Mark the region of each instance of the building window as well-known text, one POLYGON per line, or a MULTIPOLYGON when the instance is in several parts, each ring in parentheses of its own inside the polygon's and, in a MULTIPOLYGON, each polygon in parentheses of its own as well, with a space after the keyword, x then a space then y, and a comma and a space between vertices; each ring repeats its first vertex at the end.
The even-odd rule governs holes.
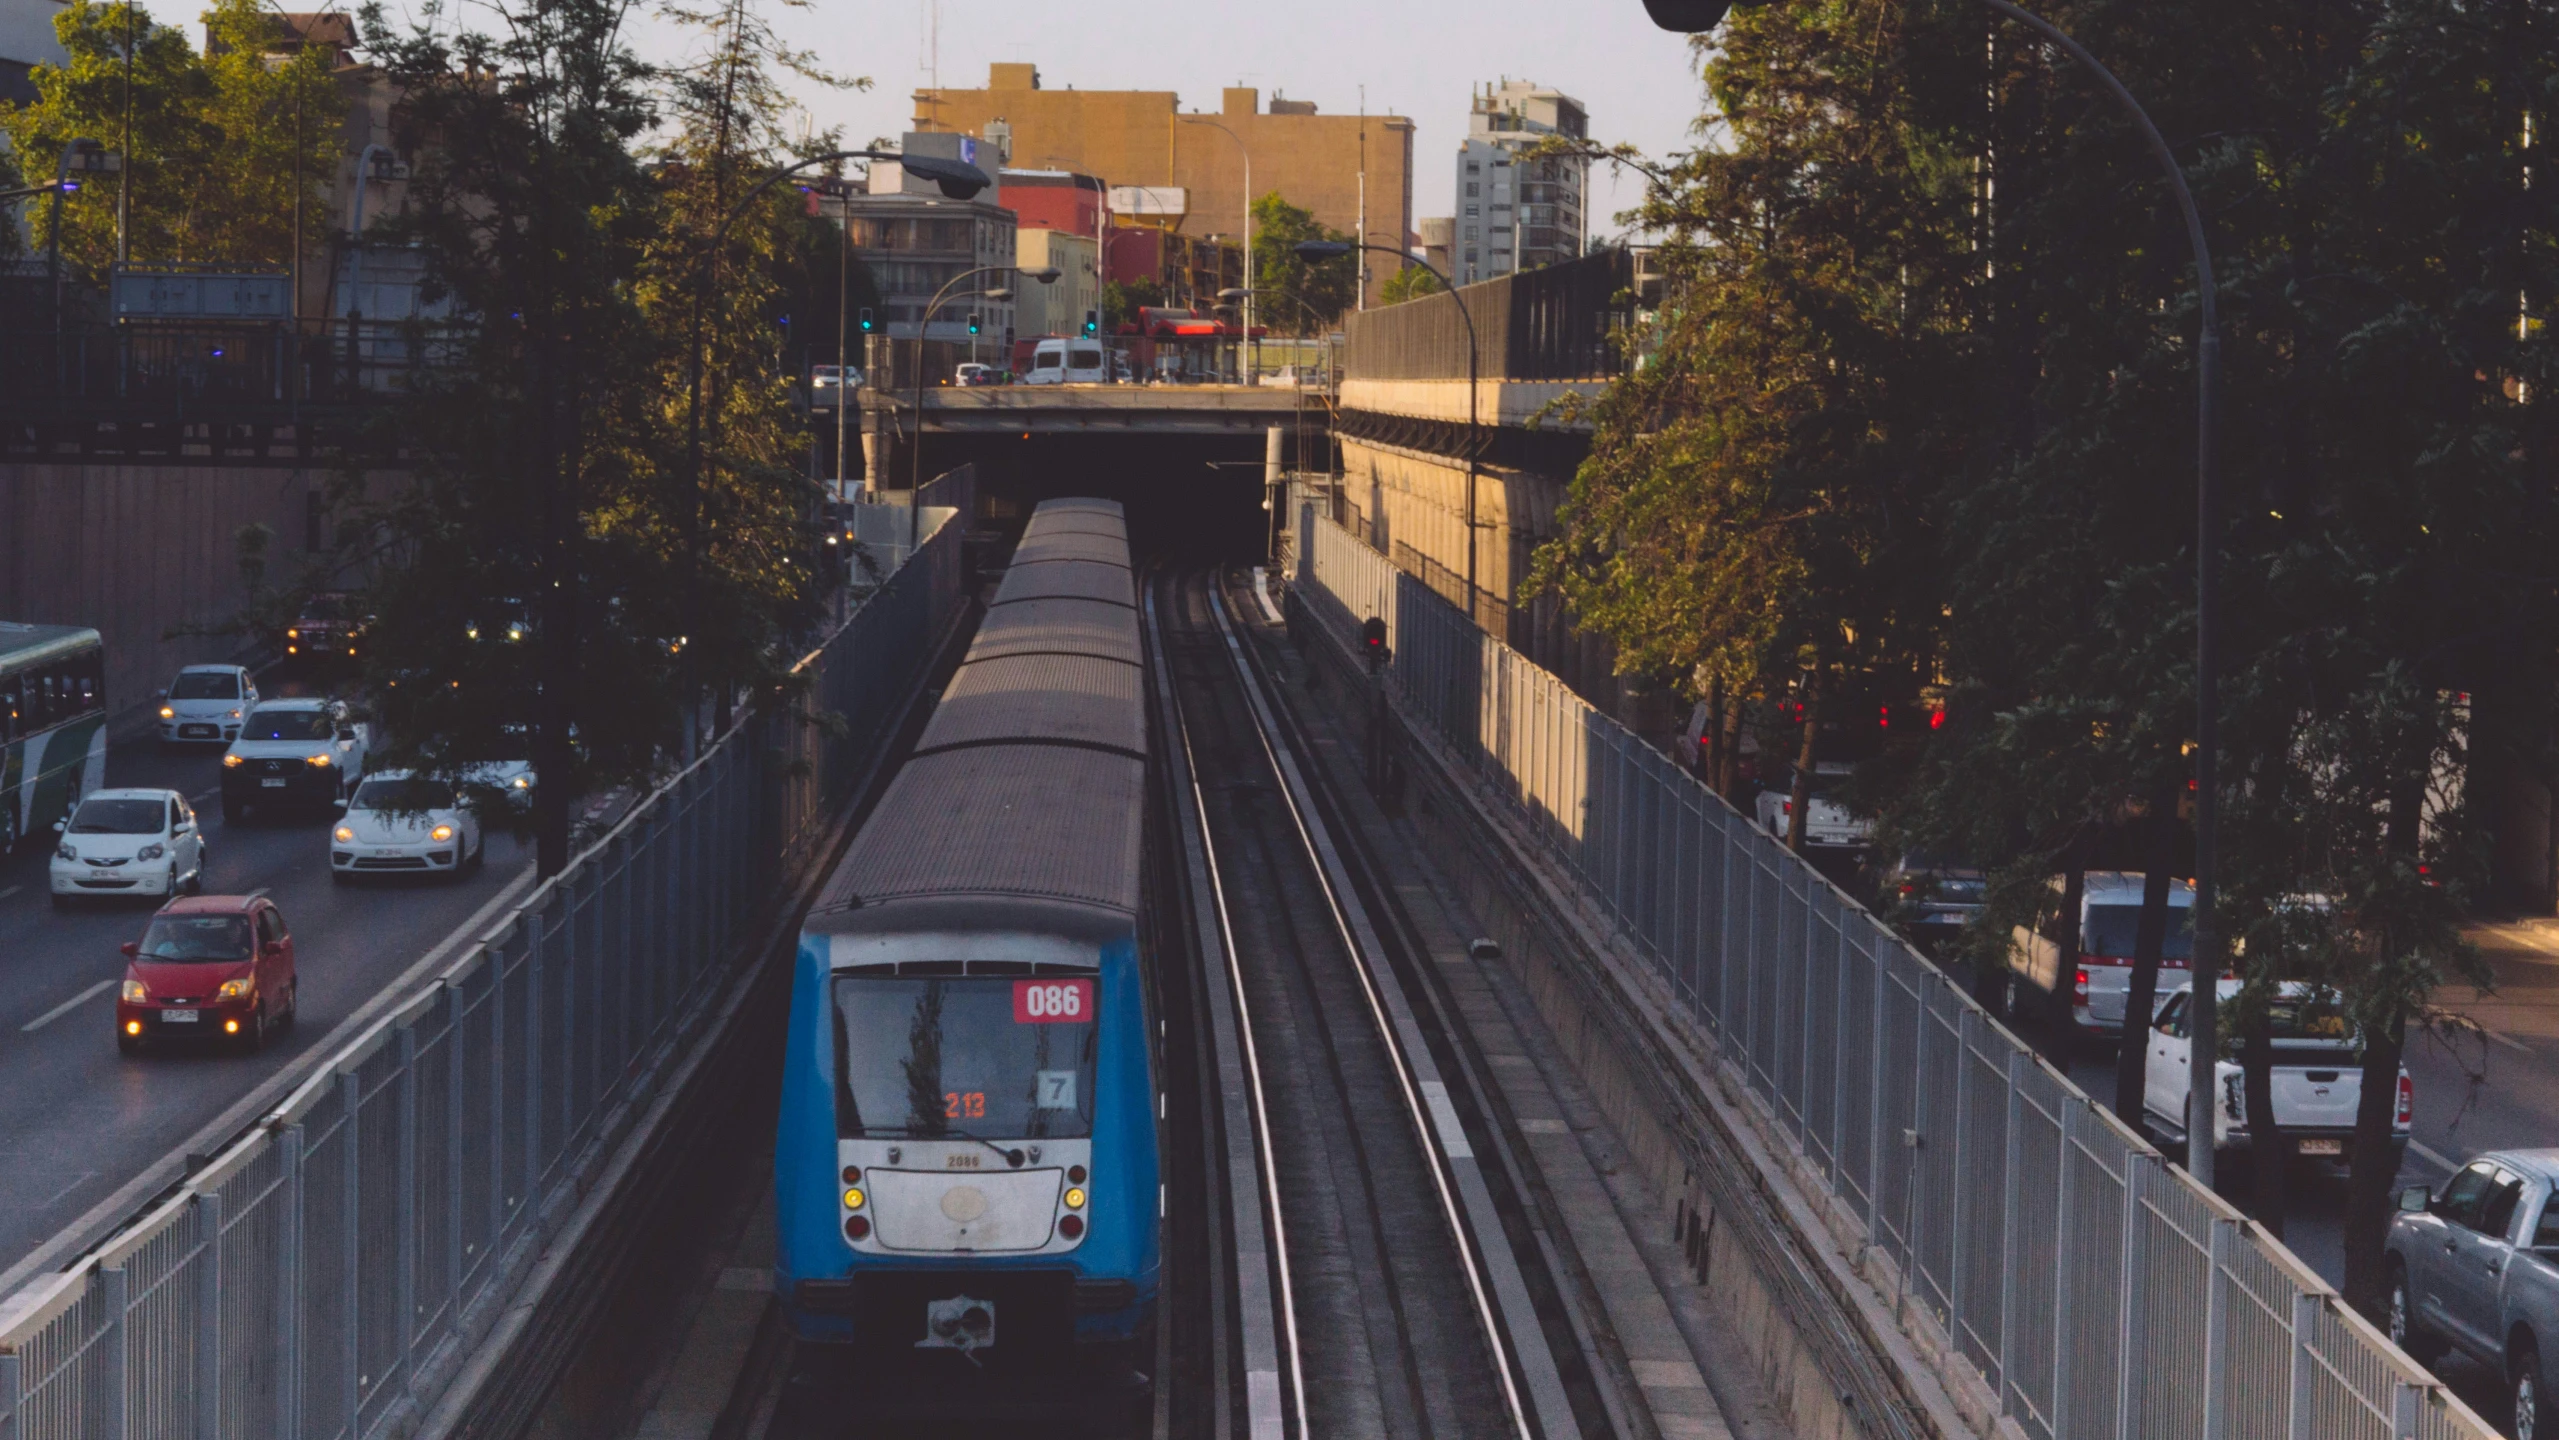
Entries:
POLYGON ((1477 218, 1480 214, 1480 206, 1471 204, 1465 207, 1465 215, 1470 218, 1477 218))
POLYGON ((1469 225, 1464 228, 1464 239, 1471 244, 1479 238, 1479 226, 1469 225))
MULTIPOLYGON (((1469 198, 1477 197, 1480 192, 1480 183, 1471 181, 1466 184, 1465 193, 1469 198)), ((1474 168, 1470 166, 1470 171, 1474 168)))
POLYGON ((1467 174, 1472 175, 1479 174, 1481 169, 1480 162, 1471 160, 1466 163, 1465 169, 1467 174))

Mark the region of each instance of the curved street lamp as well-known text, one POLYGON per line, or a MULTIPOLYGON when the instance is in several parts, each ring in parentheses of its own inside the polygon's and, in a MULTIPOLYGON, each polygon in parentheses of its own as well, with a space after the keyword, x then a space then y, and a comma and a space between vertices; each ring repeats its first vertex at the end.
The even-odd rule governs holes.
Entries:
POLYGON ((1475 619, 1477 588, 1477 480, 1481 436, 1478 403, 1478 341, 1469 310, 1458 288, 1435 266, 1402 250, 1370 243, 1314 240, 1301 242, 1292 247, 1299 258, 1312 264, 1340 258, 1356 248, 1389 255, 1425 269, 1438 281, 1457 306, 1468 335, 1467 359, 1468 443, 1464 517, 1468 543, 1465 571, 1470 622, 1475 619))
MULTIPOLYGON (((1042 284, 1054 283, 1060 273, 1054 266, 1021 271, 1014 265, 976 267, 955 276, 938 289, 919 318, 912 354, 914 434, 911 441, 909 510, 910 518, 908 554, 912 555, 920 540, 920 475, 923 426, 922 405, 925 343, 933 316, 950 299, 955 298, 955 286, 981 275, 1016 273, 1042 284)), ((1012 290, 1000 286, 975 293, 975 298, 1009 302, 1013 297, 1012 290)))
MULTIPOLYGON (((2066 31, 2009 0, 1980 0, 1986 7, 2039 33, 2082 65, 2127 113, 2159 164, 2187 230, 2198 291, 2199 331, 2197 354, 2197 610, 2195 776, 2196 869, 2193 899, 2193 957, 2189 964, 2200 994, 2206 976, 2219 977, 2224 959, 2218 925, 2214 917, 2217 811, 2218 524, 2216 435, 2219 352, 2215 279, 2204 224, 2179 162, 2154 122, 2123 82, 2066 31)), ((2207 1189, 2214 1184, 2213 1087, 2189 1086, 2187 1122, 2189 1174, 2207 1189)), ((1709 31, 1724 18, 1732 0, 1643 0, 1649 14, 1660 28, 1685 33, 1709 31)), ((2190 1074, 2210 1074, 2218 1059, 2217 1007, 2197 1004, 2190 1022, 2190 1074)))
MULTIPOLYGON (((1244 188, 1243 223, 1243 287, 1250 293, 1255 277, 1252 210, 1254 199, 1251 177, 1251 157, 1249 147, 1235 131, 1213 120, 1201 116, 1179 115, 1175 118, 1182 123, 1205 125, 1220 132, 1236 143, 1242 156, 1244 188)), ((1248 336, 1252 327, 1254 312, 1248 293, 1244 315, 1244 326, 1248 336)))

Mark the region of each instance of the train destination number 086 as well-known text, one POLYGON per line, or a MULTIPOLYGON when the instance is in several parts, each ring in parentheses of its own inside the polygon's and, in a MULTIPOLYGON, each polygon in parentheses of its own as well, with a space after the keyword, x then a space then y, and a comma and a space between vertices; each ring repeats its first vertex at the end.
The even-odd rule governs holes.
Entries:
POLYGON ((1094 981, 1089 979, 1043 980, 1016 981, 1014 988, 1014 1019, 1016 1023, 1079 1023, 1094 1020, 1094 981))

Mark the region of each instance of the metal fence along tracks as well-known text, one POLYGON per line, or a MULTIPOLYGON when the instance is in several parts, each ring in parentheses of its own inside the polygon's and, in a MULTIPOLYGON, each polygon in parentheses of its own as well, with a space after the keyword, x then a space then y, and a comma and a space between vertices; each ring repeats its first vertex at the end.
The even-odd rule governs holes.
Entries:
POLYGON ((683 1045, 794 861, 827 838, 827 819, 888 733, 901 696, 961 603, 961 524, 947 522, 800 665, 809 685, 791 704, 744 720, 465 949, 457 961, 342 1050, 319 1057, 290 1099, 96 1250, 0 1303, 0 1440, 336 1440, 397 1431, 439 1397, 609 1153, 615 1124, 645 1103, 683 1045))
POLYGON ((2203 1189, 2032 1052, 1888 928, 1700 782, 1308 505, 1299 510, 1299 593, 1321 620, 1346 635, 1372 615, 1388 625, 1390 696, 1422 737, 1500 803, 1570 875, 1665 988, 1675 1012, 1755 1101, 1761 1130, 1795 1151, 1794 1177, 1826 1188, 1825 1201, 1898 1269, 1906 1301, 1995 1396, 1999 1413, 2030 1437, 2287 1437, 2291 1440, 2484 1440, 2496 1432, 2354 1312, 2300 1260, 2203 1189))

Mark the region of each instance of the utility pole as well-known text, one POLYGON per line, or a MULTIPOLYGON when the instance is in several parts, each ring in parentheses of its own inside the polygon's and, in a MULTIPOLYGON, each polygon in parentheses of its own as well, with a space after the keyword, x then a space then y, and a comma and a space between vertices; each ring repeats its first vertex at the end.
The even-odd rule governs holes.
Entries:
MULTIPOLYGON (((119 151, 129 163, 132 155, 133 79, 135 41, 135 10, 138 0, 126 0, 123 69, 122 119, 119 151)), ((128 162, 120 171, 117 216, 117 262, 120 267, 129 263, 129 213, 131 166, 128 162)))
MULTIPOLYGON (((1366 134, 1365 125, 1365 88, 1359 86, 1360 106, 1358 137, 1358 211, 1356 240, 1363 246, 1368 243, 1368 231, 1365 176, 1366 134)), ((1364 311, 1369 272, 1365 249, 1357 252, 1358 260, 1357 283, 1355 289, 1355 310, 1364 311)))

